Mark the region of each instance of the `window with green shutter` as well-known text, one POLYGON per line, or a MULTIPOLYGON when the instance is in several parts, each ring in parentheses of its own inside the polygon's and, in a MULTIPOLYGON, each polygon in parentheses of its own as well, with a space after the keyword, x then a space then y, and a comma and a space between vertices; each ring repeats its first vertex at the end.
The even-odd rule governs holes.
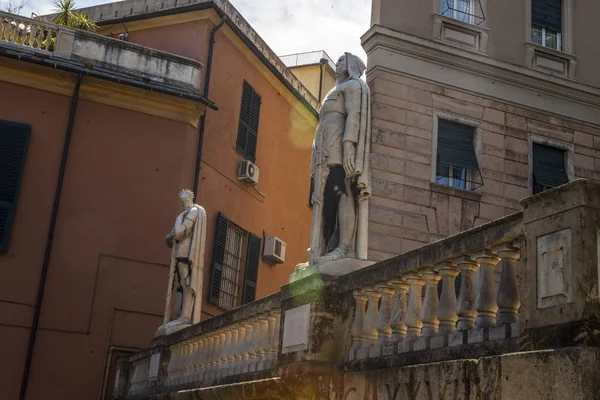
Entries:
POLYGON ((256 160, 257 140, 260 116, 261 96, 244 80, 243 87, 238 132, 236 147, 237 151, 245 156, 245 158, 253 162, 256 160))
POLYGON ((5 252, 9 249, 10 234, 14 217, 22 174, 24 167, 29 137, 31 130, 30 125, 0 120, 0 252, 5 252))
POLYGON ((533 143, 533 193, 536 194, 551 188, 559 186, 569 182, 569 179, 566 171, 565 164, 566 151, 562 149, 557 148, 537 143, 533 143))
POLYGON ((261 253, 261 238, 250 233, 248 239, 244 285, 242 300, 242 304, 250 303, 256 299, 256 291, 258 276, 258 272, 261 253))
POLYGON ((438 119, 437 144, 436 177, 436 183, 447 186, 468 190, 473 190, 481 186, 481 182, 478 163, 474 148, 474 127, 443 119, 438 119))

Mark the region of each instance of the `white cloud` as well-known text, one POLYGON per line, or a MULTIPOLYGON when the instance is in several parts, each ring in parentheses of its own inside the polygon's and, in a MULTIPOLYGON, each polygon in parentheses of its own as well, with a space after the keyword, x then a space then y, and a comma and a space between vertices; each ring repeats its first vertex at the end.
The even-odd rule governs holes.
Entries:
MULTIPOLYGON (((360 44, 360 36, 369 29, 371 0, 230 0, 231 2, 273 50, 277 55, 282 55, 317 50, 325 50, 335 61, 343 52, 348 51, 358 55, 366 62, 366 56, 360 44)), ((21 14, 28 16, 33 12, 40 15, 49 13, 53 11, 52 0, 27 0, 27 3, 21 14)), ((103 0, 77 0, 77 7, 85 7, 105 3, 103 0)))

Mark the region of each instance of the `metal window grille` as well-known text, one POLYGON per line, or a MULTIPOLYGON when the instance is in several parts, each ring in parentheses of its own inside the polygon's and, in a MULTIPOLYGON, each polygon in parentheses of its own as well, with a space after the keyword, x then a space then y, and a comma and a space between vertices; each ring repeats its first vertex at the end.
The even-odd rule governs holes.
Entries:
POLYGON ((442 15, 468 23, 478 25, 482 24, 485 20, 485 16, 483 8, 481 4, 481 0, 440 0, 440 12, 442 15))
POLYGON ((239 290, 239 278, 242 259, 242 252, 244 232, 230 223, 227 228, 227 236, 225 249, 221 284, 219 296, 219 306, 225 309, 233 309, 237 303, 237 297, 239 290))

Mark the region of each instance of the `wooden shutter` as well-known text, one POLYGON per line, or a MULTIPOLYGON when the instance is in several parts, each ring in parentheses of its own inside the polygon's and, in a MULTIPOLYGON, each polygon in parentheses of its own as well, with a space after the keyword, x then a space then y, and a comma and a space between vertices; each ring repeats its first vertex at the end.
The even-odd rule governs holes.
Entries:
POLYGON ((0 252, 4 252, 8 250, 9 245, 10 233, 15 212, 17 201, 26 155, 31 128, 29 125, 6 121, 0 121, 0 252))
POLYGON ((251 86, 246 82, 244 82, 241 103, 240 116, 236 146, 237 151, 244 155, 250 161, 255 162, 256 158, 257 140, 260 116, 261 98, 251 86))
POLYGON ((442 165, 450 165, 465 168, 472 170, 479 170, 479 168, 473 145, 473 127, 464 125, 450 121, 438 119, 438 153, 437 157, 438 165, 438 169, 442 165))
POLYGON ((256 291, 258 275, 258 271, 261 252, 261 238, 250 233, 249 233, 247 250, 245 274, 242 300, 242 304, 250 303, 256 299, 256 291))
POLYGON ((562 32, 562 0, 532 0, 532 25, 533 25, 559 32, 562 32))
POLYGON ((565 150, 563 150, 549 146, 533 143, 533 168, 534 186, 538 186, 543 188, 560 186, 561 185, 569 182, 565 167, 565 150))
POLYGON ((227 238, 227 233, 229 221, 222 213, 219 213, 217 221, 213 254, 213 264, 211 274, 211 280, 209 290, 209 302, 218 305, 220 293, 223 268, 225 253, 227 238))

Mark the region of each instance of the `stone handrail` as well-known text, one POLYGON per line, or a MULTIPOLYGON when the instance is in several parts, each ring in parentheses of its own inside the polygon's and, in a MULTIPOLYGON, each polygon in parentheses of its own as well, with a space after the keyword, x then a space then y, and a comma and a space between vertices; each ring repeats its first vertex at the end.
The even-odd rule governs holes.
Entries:
POLYGON ((52 40, 56 38, 59 30, 58 26, 40 21, 35 20, 4 12, 0 12, 0 41, 2 41, 32 49, 40 50, 51 53, 54 49, 54 44, 52 40))
MULTIPOLYGON (((230 376, 269 370, 276 365, 280 332, 280 315, 281 317, 279 294, 275 294, 236 309, 171 335, 157 339, 152 343, 159 348, 163 348, 164 352, 140 353, 128 359, 132 366, 127 395, 136 395, 146 391, 153 381, 160 381, 162 387, 175 389, 190 386, 203 387, 230 376)), ((118 392, 118 381, 114 389, 118 392)))

